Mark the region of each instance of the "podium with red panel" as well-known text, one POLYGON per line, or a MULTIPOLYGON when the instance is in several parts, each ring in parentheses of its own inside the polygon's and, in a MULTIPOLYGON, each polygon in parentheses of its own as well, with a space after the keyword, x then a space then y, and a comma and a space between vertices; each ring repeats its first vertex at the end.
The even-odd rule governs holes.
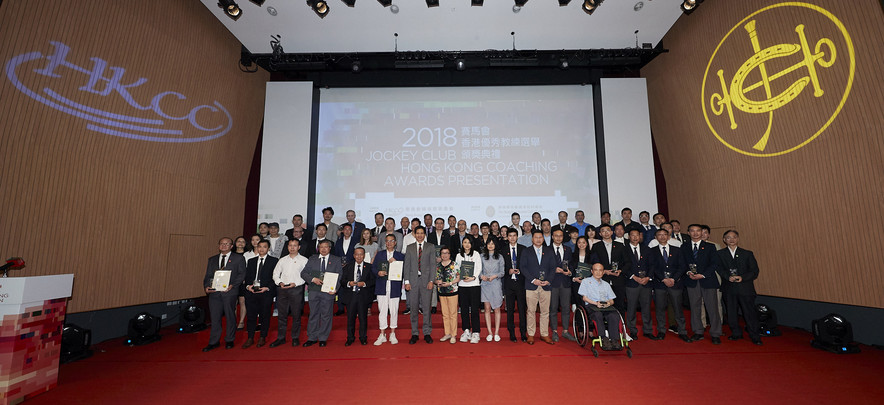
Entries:
POLYGON ((61 348, 62 332, 66 310, 67 298, 71 296, 73 278, 73 274, 30 277, 0 278, 0 404, 16 404, 50 389, 56 386, 61 348))

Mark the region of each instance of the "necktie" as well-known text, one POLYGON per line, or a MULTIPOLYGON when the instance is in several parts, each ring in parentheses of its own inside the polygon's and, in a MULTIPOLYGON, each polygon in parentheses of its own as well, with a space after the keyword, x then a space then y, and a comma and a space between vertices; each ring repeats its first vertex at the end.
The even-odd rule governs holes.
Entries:
POLYGON ((637 265, 640 260, 640 257, 637 250, 637 247, 634 247, 634 255, 635 257, 636 263, 637 265))
MULTIPOLYGON (((512 268, 516 268, 516 249, 514 246, 512 249, 512 259, 511 257, 512 268)), ((512 280, 516 280, 516 276, 515 272, 512 276, 512 280)))
POLYGON ((542 257, 541 250, 537 248, 535 248, 537 259, 539 265, 542 261, 542 257))
POLYGON ((263 264, 264 258, 260 258, 259 263, 259 265, 257 269, 256 276, 255 281, 256 279, 256 283, 260 284, 260 276, 263 266, 263 264))
POLYGON ((220 269, 224 269, 224 268, 226 264, 226 255, 222 255, 221 259, 220 268, 220 269))
POLYGON ((421 264, 422 248, 422 244, 418 244, 418 275, 420 278, 421 274, 421 264))
MULTIPOLYGON (((357 284, 361 278, 362 273, 361 272, 361 265, 357 265, 356 276, 355 280, 357 284)), ((359 290, 358 284, 357 286, 354 286, 354 292, 358 292, 359 290)))
POLYGON ((562 260, 561 247, 557 247, 556 249, 557 257, 560 263, 562 260))
POLYGON ((696 261, 698 254, 698 244, 696 243, 694 243, 693 250, 693 257, 696 261))
POLYGON ((326 269, 326 259, 324 256, 321 261, 321 267, 320 269, 321 273, 325 273, 326 269))
POLYGON ((666 247, 664 246, 662 249, 664 262, 668 264, 668 258, 669 258, 666 247))

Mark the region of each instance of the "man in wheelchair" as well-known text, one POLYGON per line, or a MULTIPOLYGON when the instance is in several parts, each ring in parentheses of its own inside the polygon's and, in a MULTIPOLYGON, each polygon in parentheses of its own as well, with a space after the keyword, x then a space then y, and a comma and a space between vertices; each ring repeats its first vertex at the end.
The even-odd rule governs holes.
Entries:
POLYGON ((602 336, 602 350, 621 350, 619 327, 620 317, 618 311, 613 307, 615 295, 610 285, 601 279, 604 274, 604 266, 600 263, 595 263, 591 267, 592 277, 584 279, 581 283, 578 292, 582 298, 590 320, 595 323, 598 334, 602 333, 599 329, 603 328, 604 322, 607 321, 607 336, 602 336))

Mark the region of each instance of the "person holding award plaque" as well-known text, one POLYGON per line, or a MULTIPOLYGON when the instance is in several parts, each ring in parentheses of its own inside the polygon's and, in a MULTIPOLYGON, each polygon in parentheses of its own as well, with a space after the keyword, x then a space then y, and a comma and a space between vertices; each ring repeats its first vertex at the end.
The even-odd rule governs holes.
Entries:
POLYGON ((684 282, 688 295, 691 314, 691 325, 694 333, 691 337, 692 341, 702 340, 705 330, 702 318, 702 308, 705 307, 709 320, 711 342, 716 345, 721 343, 720 338, 722 330, 722 321, 716 303, 718 298, 717 292, 720 287, 717 275, 718 269, 718 260, 715 247, 710 243, 701 240, 701 225, 692 223, 688 228, 691 240, 681 250, 683 260, 688 266, 687 278, 684 282))
POLYGON ((608 283, 602 280, 605 270, 601 263, 594 263, 591 268, 592 278, 587 278, 582 281, 579 293, 582 297, 591 320, 595 323, 597 331, 602 337, 602 350, 621 350, 619 327, 620 317, 617 311, 612 307, 614 302, 615 294, 608 283), (606 321, 607 323, 606 336, 601 333, 606 321))
POLYGON ((685 266, 680 253, 680 249, 669 244, 669 232, 664 229, 660 229, 656 231, 655 237, 659 244, 658 248, 653 248, 649 255, 648 266, 652 274, 654 289, 654 296, 658 334, 657 340, 664 339, 667 328, 666 319, 667 296, 674 311, 679 337, 684 341, 690 343, 691 339, 686 334, 684 314, 682 303, 682 294, 685 270, 685 266))
POLYGON ((476 242, 471 236, 466 236, 461 243, 461 250, 456 259, 456 266, 458 267, 461 279, 458 284, 458 291, 463 333, 460 338, 460 342, 469 342, 474 344, 479 342, 481 327, 479 323, 479 317, 481 301, 481 290, 479 276, 482 272, 482 263, 481 254, 471 246, 476 242))
POLYGON ((550 328, 552 332, 552 338, 554 342, 559 342, 559 336, 557 330, 558 317, 557 314, 561 312, 561 321, 563 328, 563 332, 562 337, 572 341, 577 341, 568 331, 570 323, 572 272, 569 267, 571 259, 571 250, 563 244, 564 232, 558 225, 552 232, 552 242, 551 246, 555 254, 557 265, 555 272, 551 278, 550 299, 550 328))
POLYGON ((339 276, 342 270, 342 263, 340 258, 330 254, 332 249, 332 241, 325 239, 320 242, 318 254, 310 258, 301 273, 301 278, 308 282, 308 303, 310 310, 307 328, 307 340, 302 347, 309 347, 318 342, 320 347, 324 347, 332 328, 333 308, 339 283, 339 276))
POLYGON ((219 239, 219 253, 208 258, 206 271, 203 282, 205 292, 208 293, 211 324, 209 343, 202 351, 207 352, 220 346, 220 340, 222 332, 222 317, 226 319, 225 347, 228 349, 233 348, 236 329, 236 313, 235 309, 238 292, 245 276, 245 261, 241 255, 232 252, 233 242, 229 237, 219 239), (216 275, 223 275, 227 284, 215 285, 216 275))
POLYGON ((445 335, 439 340, 443 342, 448 341, 452 344, 456 343, 457 319, 458 288, 457 284, 460 279, 455 262, 451 260, 451 252, 449 247, 443 246, 440 251, 440 261, 436 266, 435 284, 437 288, 442 310, 443 326, 445 335))
POLYGON ((625 285, 627 297, 626 325, 630 336, 639 336, 636 324, 636 311, 641 307, 642 325, 642 331, 645 337, 653 340, 657 340, 653 332, 650 304, 650 298, 653 285, 649 268, 648 260, 651 250, 646 244, 642 243, 643 237, 639 230, 634 229, 629 232, 629 243, 627 247, 632 263, 630 270, 625 273, 627 280, 625 285))
POLYGON ((484 304, 485 311, 484 315, 488 335, 486 339, 489 342, 493 341, 500 342, 499 330, 500 326, 500 312, 503 300, 501 279, 504 275, 504 261, 501 256, 497 251, 497 238, 491 238, 487 240, 485 249, 482 258, 482 271, 480 276, 481 284, 481 300, 484 304), (494 311, 494 326, 493 331, 491 325, 491 312, 494 311))
POLYGON ((418 331, 422 333, 424 341, 429 344, 433 342, 431 335, 432 329, 432 323, 430 310, 432 294, 434 287, 436 261, 435 246, 426 242, 426 229, 419 224, 412 229, 411 234, 414 238, 415 242, 407 247, 405 254, 404 267, 404 285, 406 290, 407 302, 410 308, 411 334, 410 344, 415 344, 419 338, 418 331), (422 326, 419 330, 419 319, 420 315, 424 316, 422 326))
POLYGON ((257 251, 259 256, 251 258, 247 263, 245 278, 246 290, 245 297, 247 309, 247 318, 246 322, 248 337, 242 348, 245 349, 255 344, 254 337, 260 319, 260 334, 257 343, 257 347, 262 347, 265 343, 268 336, 274 296, 276 292, 276 286, 273 280, 273 270, 278 262, 277 258, 269 255, 270 241, 265 239, 259 242, 257 251))
MULTIPOLYGON (((398 323, 398 310, 402 287, 402 280, 391 280, 388 273, 391 263, 398 261, 404 261, 405 255, 396 250, 397 238, 395 233, 387 233, 383 238, 385 249, 378 251, 372 263, 372 271, 376 279, 374 292, 377 298, 379 314, 379 324, 380 334, 373 345, 378 346, 388 341, 392 344, 398 343, 395 333, 398 323), (385 334, 389 324, 390 329, 389 340, 385 334)), ((387 228, 390 229, 393 222, 392 218, 387 218, 387 228)))
POLYGON ((527 344, 534 344, 534 337, 537 327, 535 314, 539 303, 540 311, 540 339, 549 344, 555 344, 549 336, 550 281, 547 281, 555 274, 557 263, 553 249, 544 245, 544 233, 540 230, 533 230, 532 235, 532 246, 526 249, 519 260, 520 271, 524 277, 526 293, 526 316, 528 321, 527 326, 527 344))
POLYGON ((759 323, 755 307, 756 292, 754 286, 754 280, 758 278, 759 268, 753 252, 739 247, 739 233, 735 230, 729 230, 724 233, 723 241, 727 247, 717 251, 719 270, 723 283, 723 291, 729 327, 732 333, 728 340, 737 340, 742 339, 742 331, 739 327, 738 308, 741 310, 746 324, 746 329, 752 342, 757 345, 762 345, 759 329, 759 323))

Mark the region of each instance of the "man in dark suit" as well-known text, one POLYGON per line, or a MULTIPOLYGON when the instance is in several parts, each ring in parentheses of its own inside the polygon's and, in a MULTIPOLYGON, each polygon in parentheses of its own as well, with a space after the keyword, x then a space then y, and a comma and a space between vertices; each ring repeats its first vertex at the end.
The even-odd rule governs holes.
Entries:
POLYGON ((559 223, 552 227, 552 231, 558 229, 562 231, 565 236, 570 235, 571 230, 576 228, 567 223, 568 219, 568 213, 565 211, 560 211, 558 214, 559 223))
POLYGON ((683 244, 687 243, 690 239, 690 236, 686 233, 681 233, 680 221, 673 219, 669 221, 672 227, 671 236, 671 240, 676 240, 683 244))
POLYGON ((623 314, 626 310, 626 294, 625 285, 626 277, 623 273, 629 271, 632 263, 629 258, 624 245, 613 240, 613 230, 611 226, 605 225, 599 226, 599 234, 602 239, 601 243, 594 244, 590 250, 592 254, 593 259, 604 266, 605 272, 603 280, 609 283, 615 295, 614 307, 623 314), (615 262, 617 265, 617 270, 612 269, 615 262))
POLYGON ((362 345, 367 345, 367 319, 368 307, 373 302, 374 279, 370 264, 365 262, 365 250, 361 247, 356 247, 353 252, 353 260, 344 265, 342 272, 342 287, 339 294, 339 300, 347 306, 347 339, 344 346, 350 346, 355 340, 355 325, 357 317, 359 321, 359 340, 362 345))
POLYGON ((649 267, 653 273, 653 277, 657 326, 657 340, 663 340, 667 329, 666 320, 666 306, 668 297, 675 313, 678 336, 687 343, 692 341, 687 335, 682 305, 682 293, 685 268, 679 249, 669 244, 669 232, 664 229, 659 229, 655 236, 659 246, 652 249, 649 258, 649 267))
POLYGON ((287 240, 297 240, 299 243, 299 249, 298 253, 306 258, 309 257, 308 254, 311 249, 311 241, 306 235, 304 230, 300 227, 296 227, 289 230, 292 231, 292 237, 287 240))
POLYGON ((344 265, 353 261, 353 255, 355 246, 358 244, 359 238, 354 232, 350 223, 345 223, 341 225, 342 232, 334 246, 334 255, 340 257, 344 265))
POLYGON ((310 311, 308 320, 307 335, 307 340, 302 347, 309 347, 318 342, 320 347, 325 347, 332 327, 333 307, 340 280, 340 276, 333 285, 329 286, 330 292, 321 292, 325 273, 342 273, 342 267, 341 258, 331 255, 332 247, 332 242, 326 239, 320 242, 318 253, 308 259, 307 264, 302 272, 301 277, 308 282, 308 302, 310 311))
POLYGON ((322 241, 327 240, 329 241, 331 247, 330 248, 333 252, 334 248, 334 241, 327 238, 327 228, 325 224, 320 224, 316 226, 315 233, 317 234, 317 238, 312 240, 310 244, 308 244, 308 248, 305 256, 309 258, 317 254, 322 241))
POLYGON ((525 246, 518 244, 518 231, 514 228, 510 228, 507 233, 507 243, 500 252, 504 260, 504 267, 506 274, 503 280, 504 293, 506 306, 507 320, 507 327, 510 339, 513 343, 517 341, 515 330, 515 317, 516 305, 518 305, 519 328, 522 342, 527 342, 526 299, 525 282, 524 277, 518 268, 525 246))
POLYGON ((209 344, 201 350, 206 352, 219 347, 222 330, 222 315, 226 320, 225 348, 229 349, 233 347, 237 322, 235 309, 239 288, 245 276, 245 259, 240 255, 231 251, 233 247, 233 242, 231 238, 226 237, 219 239, 219 254, 209 257, 203 283, 205 292, 209 295, 209 302, 211 325, 209 344), (216 290, 212 288, 215 272, 219 270, 230 270, 231 274, 227 288, 223 290, 216 290))
POLYGON ((419 225, 412 230, 415 242, 406 248, 403 270, 403 275, 406 292, 406 298, 410 311, 411 330, 412 334, 409 344, 415 344, 419 338, 419 320, 420 312, 423 312, 423 326, 420 330, 426 343, 433 343, 431 335, 432 327, 431 314, 430 310, 432 293, 434 286, 436 263, 435 246, 425 241, 426 236, 424 227, 419 225))
POLYGON ((563 245, 564 234, 560 227, 556 227, 552 232, 552 242, 551 247, 555 255, 557 263, 556 271, 551 280, 550 293, 550 327, 552 331, 552 338, 555 343, 559 340, 557 329, 558 319, 558 314, 561 313, 563 332, 562 337, 574 341, 577 339, 568 332, 570 322, 572 270, 566 269, 571 260, 571 249, 567 246, 563 245))
POLYGON ((710 243, 701 240, 701 225, 692 223, 688 228, 691 240, 680 248, 683 260, 688 268, 687 277, 684 281, 684 285, 687 290, 691 314, 691 326, 694 333, 691 337, 692 341, 703 340, 704 328, 702 316, 704 304, 709 320, 711 342, 716 345, 721 343, 720 339, 722 323, 716 303, 718 299, 717 292, 720 286, 717 275, 719 268, 715 247, 710 243))
POLYGON ((254 337, 259 319, 261 325, 259 338, 257 342, 257 347, 261 347, 265 344, 269 331, 270 321, 272 313, 273 298, 276 291, 276 286, 273 280, 273 271, 279 259, 268 254, 270 247, 270 242, 266 240, 261 240, 258 245, 257 250, 258 256, 251 258, 247 264, 245 278, 246 289, 245 294, 247 321, 247 340, 242 347, 245 349, 255 344, 254 337))
POLYGON ((648 262, 651 251, 642 241, 642 233, 637 230, 632 230, 629 234, 629 243, 626 247, 632 263, 629 271, 625 272, 626 281, 625 288, 627 297, 626 326, 631 336, 638 336, 638 331, 636 325, 636 312, 640 305, 643 325, 642 331, 645 337, 655 340, 651 315, 650 298, 653 285, 651 281, 652 276, 648 262))
POLYGON ((360 222, 356 221, 356 214, 354 210, 349 210, 346 212, 346 216, 347 222, 344 224, 350 224, 351 228, 351 234, 356 236, 357 240, 361 237, 362 232, 365 228, 365 224, 360 222))
POLYGON ((450 246, 450 242, 451 236, 445 228, 445 221, 440 217, 435 219, 433 228, 428 230, 427 241, 436 246, 450 246))
POLYGON ((633 229, 637 229, 644 234, 645 228, 638 223, 632 220, 632 209, 626 207, 621 210, 621 216, 622 220, 614 224, 614 225, 621 224, 624 228, 624 235, 628 235, 628 233, 633 229))
MULTIPOLYGON (((302 235, 306 228, 303 223, 303 217, 299 214, 295 214, 292 219, 292 228, 288 229, 285 233, 287 240, 292 240, 294 237, 294 229, 301 229, 302 235)), ((304 244, 302 240, 298 240, 300 241, 302 246, 304 244)))
POLYGON ((383 239, 378 243, 378 238, 385 230, 384 224, 385 218, 383 213, 377 212, 374 217, 375 219, 375 226, 371 229, 372 237, 372 241, 376 242, 380 245, 384 244, 383 239))
POLYGON ((756 292, 754 286, 754 280, 759 276, 759 268, 753 252, 739 247, 739 233, 735 230, 727 230, 724 235, 725 248, 718 250, 719 270, 723 283, 723 292, 729 327, 731 332, 730 340, 738 340, 742 338, 742 331, 739 327, 738 308, 741 310, 746 324, 746 329, 753 343, 757 345, 762 345, 759 329, 759 323, 755 307, 756 292))
POLYGON ((524 250, 524 254, 519 259, 519 269, 524 278, 526 293, 526 316, 529 321, 527 325, 527 344, 533 344, 536 329, 535 314, 538 304, 540 309, 540 339, 549 344, 554 344, 549 335, 550 281, 556 271, 557 265, 554 251, 544 244, 544 236, 542 231, 534 230, 532 234, 532 246, 524 250))
POLYGON ((407 235, 413 231, 411 228, 411 220, 406 216, 401 218, 400 222, 401 226, 401 228, 397 229, 396 232, 400 232, 399 233, 404 236, 407 235))
POLYGON ((450 236, 450 247, 453 255, 456 256, 456 254, 460 252, 461 248, 462 240, 470 235, 467 232, 467 224, 465 220, 459 220, 457 223, 457 232, 450 236))

